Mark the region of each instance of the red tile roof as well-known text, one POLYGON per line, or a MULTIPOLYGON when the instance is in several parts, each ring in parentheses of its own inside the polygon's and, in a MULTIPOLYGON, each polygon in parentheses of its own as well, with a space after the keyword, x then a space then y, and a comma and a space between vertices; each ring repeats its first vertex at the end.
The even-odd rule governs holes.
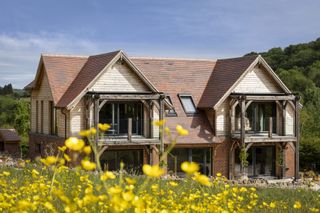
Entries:
MULTIPOLYGON (((191 131, 189 137, 182 137, 179 143, 207 143, 213 141, 212 129, 206 115, 201 111, 194 116, 188 117, 185 113, 178 97, 179 92, 192 95, 195 105, 201 108, 212 108, 238 79, 258 56, 249 56, 237 58, 217 60, 177 59, 144 58, 132 57, 130 59, 146 77, 159 91, 169 95, 175 108, 178 117, 167 117, 168 126, 174 129, 176 124, 180 124, 191 131)), ((43 56, 43 62, 46 70, 56 106, 61 107, 66 107, 77 97, 83 92, 94 79, 109 63, 120 51, 116 51, 109 53, 86 57, 43 56)), ((27 87, 32 87, 32 83, 27 87)))
POLYGON ((67 90, 70 85, 74 80, 84 65, 88 61, 87 57, 67 56, 59 56, 43 55, 42 58, 46 73, 47 73, 49 84, 52 92, 54 103, 56 104, 67 90))
POLYGON ((218 60, 215 67, 213 72, 209 79, 202 96, 199 102, 198 107, 203 108, 214 107, 223 96, 235 83, 240 77, 254 61, 258 56, 246 56, 244 57, 218 60))
POLYGON ((87 61, 84 65, 81 70, 78 74, 68 86, 69 86, 65 93, 64 93, 62 97, 57 104, 57 107, 65 107, 75 99, 93 80, 107 65, 120 51, 115 51, 109 53, 98 55, 90 56, 87 61))
POLYGON ((20 138, 16 131, 13 129, 0 129, 0 141, 9 142, 16 142, 20 141, 20 138))

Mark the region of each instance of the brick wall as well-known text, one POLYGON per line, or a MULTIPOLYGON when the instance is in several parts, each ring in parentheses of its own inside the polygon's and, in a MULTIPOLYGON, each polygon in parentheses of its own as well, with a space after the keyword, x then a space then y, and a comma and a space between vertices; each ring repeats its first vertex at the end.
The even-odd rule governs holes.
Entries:
POLYGON ((223 176, 228 177, 229 175, 228 171, 229 163, 229 151, 231 146, 231 142, 226 140, 220 144, 215 147, 215 153, 213 157, 214 159, 214 171, 213 175, 215 175, 217 173, 221 173, 223 176))
POLYGON ((20 146, 19 141, 15 142, 5 142, 4 145, 4 151, 9 153, 10 154, 18 156, 20 156, 20 146))
POLYGON ((295 173, 295 155, 294 151, 290 145, 287 145, 286 148, 286 166, 287 170, 286 171, 286 175, 284 176, 289 177, 294 177, 295 173))
POLYGON ((57 152, 58 146, 63 146, 64 144, 65 139, 61 137, 49 135, 30 133, 29 136, 29 155, 32 159, 38 156, 42 156, 54 154, 57 152))

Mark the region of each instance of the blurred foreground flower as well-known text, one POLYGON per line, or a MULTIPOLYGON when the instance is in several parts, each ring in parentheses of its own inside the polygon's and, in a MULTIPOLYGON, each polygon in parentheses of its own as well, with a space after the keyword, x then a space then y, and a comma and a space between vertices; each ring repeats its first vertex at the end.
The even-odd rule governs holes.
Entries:
POLYGON ((185 136, 189 134, 189 131, 185 129, 180 125, 177 125, 176 128, 176 130, 180 136, 185 136))
POLYGON ((70 149, 71 150, 75 151, 79 151, 83 148, 85 144, 84 141, 75 137, 72 137, 68 138, 65 142, 66 147, 70 149))
POLYGON ((186 162, 188 161, 184 162, 181 165, 181 169, 186 173, 190 175, 195 173, 199 171, 199 165, 197 163, 191 162, 186 162))
POLYGON ((92 162, 91 162, 88 160, 82 160, 81 163, 82 167, 86 170, 91 171, 89 170, 94 170, 96 168, 96 164, 92 162))
POLYGON ((163 169, 158 166, 160 165, 155 165, 151 166, 147 164, 145 164, 142 169, 143 169, 144 174, 150 177, 155 177, 155 178, 159 177, 164 174, 164 170, 163 169))
POLYGON ((101 131, 107 131, 111 126, 108 124, 102 124, 100 123, 99 122, 98 127, 101 131))

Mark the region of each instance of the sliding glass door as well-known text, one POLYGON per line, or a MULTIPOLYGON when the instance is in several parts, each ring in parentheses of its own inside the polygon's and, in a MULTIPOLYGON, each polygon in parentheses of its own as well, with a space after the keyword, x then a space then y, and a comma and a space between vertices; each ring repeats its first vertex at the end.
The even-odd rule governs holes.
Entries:
POLYGON ((107 123, 111 125, 111 127, 107 133, 107 135, 126 135, 128 132, 128 119, 131 118, 132 120, 132 135, 143 135, 143 107, 141 103, 137 102, 129 103, 108 103, 103 106, 99 113, 99 123, 107 123))
POLYGON ((182 175, 184 174, 182 170, 181 169, 181 164, 186 161, 199 163, 200 168, 200 172, 207 175, 211 175, 211 149, 209 148, 196 148, 192 149, 188 148, 177 148, 172 150, 168 156, 168 171, 172 173, 176 173, 178 175, 182 175))

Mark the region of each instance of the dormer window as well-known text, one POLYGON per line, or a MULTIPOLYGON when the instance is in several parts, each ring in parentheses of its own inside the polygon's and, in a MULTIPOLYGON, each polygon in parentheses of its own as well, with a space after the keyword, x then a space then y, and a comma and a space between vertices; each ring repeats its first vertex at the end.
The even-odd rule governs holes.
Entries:
POLYGON ((170 105, 168 110, 166 110, 166 116, 170 117, 177 116, 176 112, 175 112, 174 108, 170 108, 173 107, 173 104, 171 99, 170 96, 166 96, 166 100, 171 106, 170 105))
POLYGON ((177 95, 179 96, 181 103, 186 114, 187 115, 193 115, 198 112, 197 111, 193 100, 191 95, 185 94, 181 94, 177 95))

